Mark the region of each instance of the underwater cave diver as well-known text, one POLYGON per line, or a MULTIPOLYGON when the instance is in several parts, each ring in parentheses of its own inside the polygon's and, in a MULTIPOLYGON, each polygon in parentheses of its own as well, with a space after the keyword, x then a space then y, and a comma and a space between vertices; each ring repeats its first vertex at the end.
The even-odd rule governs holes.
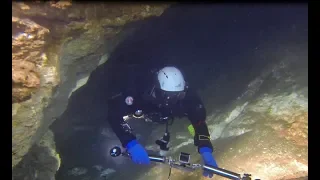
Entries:
MULTIPOLYGON (((123 91, 117 95, 109 99, 108 106, 108 121, 113 131, 119 139, 123 147, 131 154, 131 158, 134 163, 141 164, 149 164, 150 162, 148 155, 144 147, 138 141, 132 129, 128 123, 128 117, 142 118, 146 121, 158 122, 166 125, 166 131, 164 135, 161 139, 156 141, 156 144, 159 145, 161 150, 167 151, 170 138, 170 134, 168 131, 168 122, 175 117, 182 117, 187 116, 190 121, 194 131, 194 144, 197 148, 205 164, 218 167, 213 154, 213 147, 210 141, 210 136, 206 122, 206 110, 200 98, 195 91, 188 86, 181 71, 175 67, 171 66, 165 66, 165 67, 149 71, 145 74, 135 77, 129 83, 123 91)), ((204 171, 203 176, 212 178, 214 174, 204 171)), ((130 73, 130 76, 136 75, 130 73)))

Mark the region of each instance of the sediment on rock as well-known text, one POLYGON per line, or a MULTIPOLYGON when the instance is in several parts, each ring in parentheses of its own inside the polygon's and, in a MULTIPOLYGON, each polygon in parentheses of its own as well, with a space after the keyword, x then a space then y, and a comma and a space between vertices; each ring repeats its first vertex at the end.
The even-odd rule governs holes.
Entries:
POLYGON ((91 4, 75 3, 67 1, 63 2, 14 2, 12 6, 12 100, 13 107, 12 120, 13 127, 12 166, 13 168, 29 150, 33 143, 37 143, 46 132, 49 126, 57 117, 63 113, 68 103, 68 99, 72 93, 86 83, 86 80, 92 71, 98 66, 107 61, 108 56, 119 43, 129 34, 139 27, 136 23, 126 28, 127 23, 135 22, 153 16, 159 16, 168 6, 168 4, 115 4, 95 3, 91 4))
POLYGON ((53 179, 56 172, 60 168, 61 161, 60 157, 56 150, 53 133, 49 130, 43 137, 40 142, 32 146, 29 152, 25 157, 13 170, 12 175, 13 180, 27 179, 53 179))

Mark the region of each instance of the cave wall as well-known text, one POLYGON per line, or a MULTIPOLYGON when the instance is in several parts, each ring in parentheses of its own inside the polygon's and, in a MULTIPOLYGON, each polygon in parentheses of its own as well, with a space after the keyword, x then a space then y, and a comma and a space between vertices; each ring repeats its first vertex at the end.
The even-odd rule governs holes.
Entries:
MULTIPOLYGON (((46 134, 49 125, 57 120, 65 121, 65 125, 89 118, 80 116, 85 114, 92 120, 101 118, 98 113, 93 113, 89 100, 95 88, 106 88, 100 85, 107 81, 115 78, 105 77, 112 75, 110 67, 98 66, 109 60, 109 56, 123 39, 131 36, 137 27, 141 27, 138 20, 154 15, 159 16, 166 6, 142 6, 138 8, 102 4, 91 6, 84 4, 72 4, 65 2, 43 4, 39 3, 28 4, 18 3, 13 4, 13 94, 13 166, 20 162, 13 172, 15 179, 51 179, 60 164, 56 152, 44 151, 42 149, 55 149, 50 132, 46 134), (44 163, 52 164, 39 174, 39 169, 44 163), (77 89, 88 82, 88 86, 77 89), (25 167, 36 167, 26 171, 25 167), (67 106, 74 110, 69 112, 67 106), (37 158, 39 162, 32 162, 37 158), (36 145, 29 150, 32 144, 36 145), (100 84, 94 83, 100 80, 100 84), (29 151, 26 156, 20 160, 29 151)), ((184 61, 189 61, 190 65, 182 67, 195 76, 189 76, 192 82, 198 82, 198 87, 208 107, 210 127, 214 139, 219 138, 239 137, 239 140, 224 148, 218 141, 217 156, 218 160, 223 166, 236 171, 243 171, 242 161, 246 161, 246 155, 255 148, 247 148, 239 145, 253 143, 259 144, 265 137, 259 136, 267 126, 272 128, 276 131, 268 131, 269 135, 276 134, 302 144, 302 158, 297 158, 302 168, 298 175, 304 176, 307 174, 305 152, 307 148, 306 142, 305 131, 307 124, 307 108, 303 109, 303 113, 283 116, 272 113, 279 102, 286 102, 297 96, 288 95, 272 95, 264 97, 262 93, 257 102, 246 102, 247 95, 251 98, 260 88, 271 94, 279 92, 273 83, 261 83, 266 78, 277 78, 278 70, 268 69, 267 73, 249 83, 252 79, 259 75, 262 68, 266 63, 259 64, 267 59, 272 65, 281 59, 308 59, 305 55, 299 58, 294 52, 305 49, 305 44, 288 52, 288 56, 281 56, 299 37, 292 32, 303 29, 305 24, 297 24, 284 34, 276 31, 278 26, 272 26, 267 29, 269 33, 261 32, 266 40, 268 36, 274 37, 260 43, 257 50, 253 43, 248 43, 246 37, 233 30, 240 24, 228 25, 234 18, 229 15, 226 22, 216 20, 216 25, 211 30, 220 30, 212 36, 216 39, 207 39, 208 34, 189 34, 194 29, 207 29, 200 24, 208 23, 209 19, 192 17, 186 18, 180 15, 181 24, 177 23, 174 30, 184 34, 184 36, 175 36, 168 27, 176 22, 157 21, 159 27, 166 24, 158 33, 149 33, 148 35, 162 37, 161 41, 144 41, 152 26, 140 32, 142 43, 136 44, 129 41, 120 45, 132 50, 124 54, 120 48, 113 59, 134 65, 145 60, 172 62, 184 65, 184 61), (252 117, 263 124, 252 133, 256 139, 250 139, 250 135, 240 136, 252 127, 244 126, 248 129, 243 130, 242 124, 250 124, 252 117), (277 122, 280 118, 285 120, 294 118, 293 125, 279 130, 277 122), (204 62, 216 62, 214 67, 194 66, 200 62, 204 62), (217 115, 211 113, 216 111, 218 105, 230 105, 217 115), (295 37, 291 42, 282 44, 275 40, 295 37), (246 53, 242 53, 236 48, 245 42, 246 53), (147 52, 137 54, 137 51, 150 46, 154 47, 147 52), (249 61, 244 61, 247 53, 256 55, 249 61), (238 103, 232 101, 242 93, 243 88, 245 92, 238 103), (302 126, 302 132, 291 135, 296 131, 298 126, 302 126), (210 48, 214 49, 217 54, 205 53, 210 48), (211 76, 212 78, 198 80, 198 76, 202 77, 211 76), (227 32, 231 36, 221 36, 220 32, 227 32), (237 71, 241 67, 249 68, 242 72, 237 71), (264 106, 271 109, 264 108, 262 113, 258 106, 264 106), (189 23, 197 21, 198 26, 193 26, 189 23), (253 108, 260 115, 251 114, 253 108), (246 153, 234 153, 238 150, 246 151, 246 153), (191 44, 199 45, 195 50, 191 44), (233 166, 233 160, 237 162, 237 167, 233 166), (272 122, 265 121, 270 118, 274 118, 272 122), (230 54, 227 59, 220 58, 230 54), (189 38, 195 36, 198 41, 189 38), (222 46, 230 42, 231 46, 222 46), (219 59, 223 59, 226 63, 222 63, 219 59), (268 87, 274 91, 267 91, 268 87), (238 53, 232 54, 233 50, 238 53), (292 36, 283 36, 288 34, 292 36)), ((269 162, 278 159, 260 159, 258 163, 253 160, 246 164, 247 170, 268 177, 254 168, 257 164, 262 168, 271 165, 276 169, 289 161, 283 161, 275 165, 269 162)), ((174 140, 177 144, 177 151, 180 147, 194 149, 193 145, 187 146, 185 141, 190 144, 185 132, 178 132, 184 139, 174 140)), ((257 155, 261 158, 267 152, 270 158, 275 154, 271 151, 280 149, 281 144, 269 151, 259 151, 257 155)), ((168 12, 165 16, 170 16, 187 11, 193 11, 191 8, 168 12)), ((68 137, 64 130, 70 130, 71 126, 60 126, 60 135, 68 137)), ((263 28, 267 21, 257 20, 254 25, 258 25, 263 28)), ((285 178, 294 176, 287 171, 283 170, 281 175, 285 178)), ((105 112, 104 107, 95 106, 95 112, 105 112)), ((162 173, 168 171, 160 171, 160 174, 150 172, 151 176, 160 178, 162 173)), ((81 129, 92 122, 77 127, 74 123, 72 127, 81 129)), ((75 167, 75 173, 83 173, 83 169, 75 167)), ((205 17, 209 11, 197 12, 205 17)), ((176 178, 181 179, 182 174, 176 171, 176 178)), ((104 135, 109 137, 111 133, 104 129, 104 135)), ((96 96, 95 101, 102 101, 102 97, 96 96)), ((286 82, 289 76, 277 83, 286 82)), ((299 22, 299 15, 292 24, 299 22)), ((302 77, 302 82, 306 82, 306 77, 302 77)), ((294 143, 287 147, 296 147, 294 143)), ((112 71, 124 70, 116 68, 112 71)), ((280 158, 281 154, 277 154, 276 158, 280 158)), ((280 70, 281 65, 275 64, 280 70)), ((178 124, 179 131, 182 124, 178 124)), ((83 141, 79 145, 85 145, 83 141)), ((265 146, 272 144, 267 142, 265 146)), ((296 168, 293 164, 290 168, 296 168)))
MULTIPOLYGON (((299 148, 296 144, 283 144, 284 138, 276 139, 278 134, 277 123, 278 119, 297 119, 297 115, 302 119, 303 137, 305 133, 307 116, 304 104, 306 100, 302 92, 302 114, 295 114, 291 117, 268 113, 267 107, 271 109, 291 100, 300 102, 300 96, 289 95, 285 93, 288 89, 281 87, 281 83, 287 86, 296 86, 290 81, 293 61, 299 61, 295 66, 306 68, 307 58, 307 32, 305 8, 270 7, 266 8, 240 7, 228 7, 229 11, 237 14, 236 18, 228 12, 222 12, 223 7, 199 7, 170 8, 156 21, 151 21, 132 36, 119 45, 106 64, 97 68, 91 75, 87 84, 75 92, 69 100, 67 109, 53 127, 65 166, 59 172, 60 176, 67 179, 88 178, 93 165, 99 164, 107 169, 113 168, 118 179, 134 178, 155 179, 162 179, 167 177, 167 170, 158 166, 153 169, 157 172, 149 171, 148 167, 140 168, 123 159, 114 159, 107 157, 106 152, 114 145, 119 143, 105 121, 106 117, 106 104, 103 104, 108 84, 116 85, 120 81, 113 71, 122 74, 126 71, 123 67, 129 64, 133 66, 143 64, 147 62, 177 63, 187 71, 186 75, 199 91, 205 102, 208 112, 208 121, 214 144, 218 138, 222 142, 216 145, 216 153, 218 162, 224 167, 239 172, 250 172, 265 179, 269 175, 253 168, 256 164, 262 169, 270 165, 276 170, 281 168, 281 172, 275 176, 289 177, 297 171, 285 171, 285 164, 288 159, 274 164, 271 156, 278 157, 282 154, 271 154, 272 150, 281 151, 280 145, 284 148, 292 147, 299 148), (267 132, 270 137, 282 142, 270 150, 268 156, 264 156, 265 150, 252 148, 250 142, 260 146, 259 141, 264 140, 269 142, 262 146, 274 145, 276 141, 271 142, 260 132, 267 132), (246 154, 257 153, 259 162, 253 159, 247 160, 246 154), (256 106, 264 106, 263 111, 254 112, 250 110, 256 106), (69 167, 74 176, 62 176, 67 174, 69 167), (293 19, 289 17, 299 13, 304 14, 293 19), (125 175, 121 175, 121 169, 129 169, 125 175), (93 93, 99 95, 95 98, 86 96, 93 93), (263 124, 253 131, 255 123, 263 124), (241 25, 241 30, 235 32, 236 28, 241 25), (230 142, 228 138, 240 139, 230 142), (220 17, 212 23, 213 17, 220 17), (244 165, 240 164, 247 161, 251 163, 244 165), (118 166, 113 165, 121 162, 125 162, 118 166), (269 125, 276 129, 270 131, 269 125), (252 131, 253 136, 245 134, 252 131), (279 73, 282 78, 277 82, 279 73), (232 163, 236 158, 236 167, 232 163), (142 34, 149 34, 146 39, 142 34), (114 59, 117 63, 109 64, 114 59), (93 144, 96 150, 90 149, 93 144), (144 172, 148 171, 147 175, 138 171, 144 172), (158 31, 151 31, 154 27, 158 31), (129 170, 136 172, 130 174, 129 170), (269 94, 266 99, 264 94, 269 94), (82 150, 77 150, 80 145, 82 150), (243 27, 247 28, 246 32, 243 27)), ((186 130, 189 121, 176 121, 172 131, 173 154, 177 155, 180 150, 187 150, 193 153, 195 161, 201 161, 193 145, 193 140, 186 130)), ((302 176, 306 175, 306 141, 304 136, 302 152, 302 158, 295 157, 288 160, 296 160, 304 167, 297 173, 302 176)), ((163 133, 163 127, 160 127, 150 135, 150 141, 147 145, 148 150, 158 150, 153 141, 163 133)), ((190 173, 190 179, 199 179, 201 172, 190 173)), ((175 179, 185 178, 184 174, 175 171, 175 179)), ((292 103, 287 104, 285 111, 293 112, 292 103)), ((302 80, 298 83, 306 82, 305 72, 303 77, 293 77, 302 80)), ((292 129, 283 128, 292 132, 296 126, 292 129)), ((298 166, 290 165, 289 169, 298 166)))
POLYGON ((68 103, 68 99, 75 90, 85 84, 90 74, 95 68, 108 60, 109 55, 119 42, 139 27, 139 20, 154 16, 160 16, 169 4, 132 4, 126 3, 122 4, 110 3, 75 3, 70 1, 48 2, 41 2, 37 1, 28 3, 22 2, 13 2, 12 7, 12 127, 13 131, 12 138, 12 167, 18 164, 34 143, 38 143, 43 135, 47 132, 49 126, 57 117, 63 113, 68 103))

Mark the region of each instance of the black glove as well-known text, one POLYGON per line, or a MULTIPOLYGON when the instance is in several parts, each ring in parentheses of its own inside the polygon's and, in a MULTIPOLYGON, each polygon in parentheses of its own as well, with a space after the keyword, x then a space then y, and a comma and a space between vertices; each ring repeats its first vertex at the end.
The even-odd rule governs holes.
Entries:
POLYGON ((160 140, 156 140, 156 141, 155 143, 160 146, 160 149, 163 150, 167 151, 169 150, 168 145, 170 139, 170 135, 169 133, 165 133, 165 134, 160 140))

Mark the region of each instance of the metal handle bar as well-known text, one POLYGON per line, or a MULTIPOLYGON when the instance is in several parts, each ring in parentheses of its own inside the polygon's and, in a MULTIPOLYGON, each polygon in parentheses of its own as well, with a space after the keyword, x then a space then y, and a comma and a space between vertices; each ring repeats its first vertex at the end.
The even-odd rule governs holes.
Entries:
MULTIPOLYGON (((173 159, 174 158, 169 157, 152 155, 148 155, 150 160, 150 161, 154 162, 167 164, 172 168, 181 169, 179 170, 191 172, 197 169, 201 168, 212 173, 229 179, 236 180, 251 180, 251 175, 249 174, 244 174, 242 177, 240 174, 229 171, 221 168, 215 167, 208 165, 196 164, 186 163, 182 163, 173 159)), ((119 147, 115 147, 110 150, 110 152, 111 156, 115 157, 121 155, 126 157, 130 157, 130 154, 127 152, 121 152, 121 150, 119 147)))

